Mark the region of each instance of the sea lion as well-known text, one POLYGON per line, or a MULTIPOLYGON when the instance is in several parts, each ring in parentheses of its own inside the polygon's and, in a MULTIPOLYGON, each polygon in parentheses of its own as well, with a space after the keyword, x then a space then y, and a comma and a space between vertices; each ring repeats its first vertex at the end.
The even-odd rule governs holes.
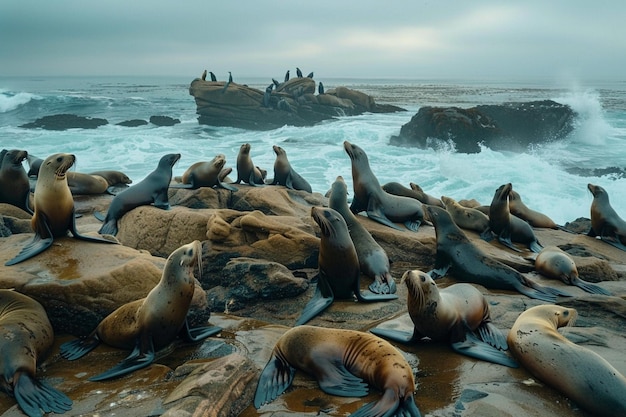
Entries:
POLYGON ((92 175, 97 175, 102 177, 108 182, 109 186, 120 185, 127 185, 132 183, 132 180, 124 173, 120 171, 114 170, 101 170, 88 173, 92 175))
POLYGON ((71 409, 72 401, 66 395, 44 382, 36 379, 36 371, 37 363, 48 353, 54 342, 54 335, 52 326, 44 309, 37 301, 27 296, 12 290, 0 289, 0 388, 16 398, 17 403, 24 413, 31 417, 42 416, 42 410, 46 413, 52 412, 60 414, 71 409))
POLYGON ((532 252, 539 253, 543 247, 541 246, 528 223, 510 214, 508 198, 509 194, 512 189, 512 183, 502 184, 495 192, 489 211, 489 225, 491 230, 502 244, 518 252, 522 252, 512 242, 525 243, 532 252))
POLYGON ((445 207, 444 206, 443 202, 439 199, 424 192, 422 188, 416 183, 410 182, 409 185, 411 189, 415 192, 421 202, 425 204, 434 205, 441 207, 445 207))
POLYGON ((17 256, 6 262, 5 265, 13 265, 28 259, 42 252, 51 246, 54 238, 66 236, 69 229, 75 239, 101 243, 117 243, 117 242, 96 237, 87 236, 79 234, 76 228, 75 219, 74 201, 67 182, 67 171, 75 163, 75 156, 71 154, 59 153, 47 157, 42 164, 39 173, 34 194, 34 212, 31 222, 31 226, 35 233, 34 239, 22 249, 17 256))
POLYGON ((27 156, 29 166, 29 170, 26 174, 30 177, 37 177, 42 163, 43 163, 43 159, 30 154, 27 156))
POLYGON ((473 208, 465 207, 456 202, 453 198, 442 196, 441 198, 446 210, 450 215, 457 226, 463 229, 471 230, 480 233, 486 233, 489 229, 489 217, 482 212, 473 208))
POLYGON ((195 342, 218 333, 222 329, 214 326, 190 329, 186 318, 193 295, 195 286, 194 269, 197 265, 201 272, 199 264, 201 260, 201 243, 196 240, 175 250, 167 259, 161 279, 145 298, 124 304, 103 319, 89 336, 64 343, 60 348, 61 356, 69 360, 75 360, 90 352, 102 342, 117 348, 131 350, 131 354, 117 365, 101 374, 89 378, 92 382, 118 377, 148 366, 155 360, 155 352, 169 345, 177 335, 188 341, 195 342))
POLYGON ((288 160, 286 152, 282 147, 273 144, 273 149, 276 155, 276 159, 274 165, 274 176, 272 185, 283 185, 290 189, 301 190, 311 193, 312 191, 311 185, 299 174, 295 171, 288 160))
POLYGON ((360 147, 344 140, 344 148, 351 161, 354 193, 353 200, 350 207, 351 211, 356 214, 362 211, 367 211, 368 217, 380 223, 402 231, 394 222, 403 222, 409 230, 417 231, 424 218, 424 213, 421 202, 411 198, 389 194, 382 189, 376 177, 371 170, 366 153, 360 147))
POLYGON ((594 237, 598 236, 604 241, 622 250, 626 251, 626 223, 615 211, 610 204, 608 194, 605 189, 600 186, 589 183, 588 188, 594 197, 591 206, 591 228, 587 235, 594 237))
POLYGON ((536 271, 547 277, 559 279, 569 285, 576 286, 587 292, 595 294, 611 295, 611 293, 600 286, 590 283, 579 278, 578 271, 575 263, 569 255, 556 246, 550 246, 544 248, 534 259, 536 271))
POLYGON ((626 416, 626 377, 595 352, 571 342, 556 330, 564 326, 572 326, 577 314, 575 309, 554 305, 538 305, 520 314, 508 334, 508 344, 512 354, 532 375, 561 392, 582 408, 596 416, 626 416))
POLYGON ((104 234, 116 235, 118 231, 117 221, 127 212, 139 206, 154 203, 155 207, 167 210, 170 208, 168 197, 168 189, 172 176, 172 167, 180 158, 181 154, 166 154, 160 160, 156 169, 149 174, 145 179, 121 192, 114 197, 107 211, 106 218, 99 213, 93 213, 96 217, 104 222, 103 226, 100 228, 99 233, 104 234))
POLYGON ((264 178, 261 171, 253 163, 250 154, 251 145, 248 142, 241 145, 236 162, 237 178, 234 184, 238 184, 242 181, 252 186, 256 186, 260 184, 264 184, 264 178))
POLYGON ((226 157, 222 154, 218 154, 210 161, 202 161, 192 164, 183 174, 181 178, 181 184, 170 185, 170 188, 177 188, 196 189, 202 187, 212 187, 223 188, 232 191, 237 191, 238 189, 231 185, 225 183, 219 178, 226 162, 226 157))
POLYGON ((408 188, 401 184, 397 182, 390 182, 383 185, 382 189, 388 193, 399 196, 403 196, 412 198, 417 200, 424 204, 429 204, 444 207, 443 203, 439 200, 423 192, 424 191, 415 184, 411 183, 412 186, 416 186, 418 189, 408 188))
POLYGON ((518 217, 527 222, 533 227, 556 229, 563 229, 554 222, 551 218, 544 214, 529 208, 524 204, 519 194, 512 189, 509 193, 509 207, 511 214, 518 217))
POLYGON ((109 186, 109 184, 106 179, 101 176, 75 172, 67 172, 67 178, 68 186, 73 195, 90 195, 106 193, 109 186))
POLYGON ((437 342, 449 342, 454 351, 464 355, 511 367, 518 367, 517 363, 502 351, 508 349, 505 337, 491 322, 489 304, 481 292, 470 284, 459 283, 440 289, 429 275, 419 270, 408 270, 403 275, 400 283, 405 282, 408 290, 407 304, 410 317, 414 325, 413 333, 377 328, 369 330, 374 334, 404 343, 416 342, 425 337, 437 342))
POLYGON ((311 214, 314 220, 319 226, 321 230, 320 248, 318 262, 319 275, 315 293, 311 299, 304 308, 300 316, 296 321, 296 325, 304 324, 331 305, 335 297, 342 299, 351 299, 354 293, 358 301, 369 302, 390 300, 399 298, 394 294, 362 294, 360 288, 360 266, 356 250, 350 237, 346 223, 341 214, 330 208, 312 207, 311 214))
POLYGON ((308 326, 298 326, 287 331, 277 342, 269 360, 262 372, 255 392, 254 405, 258 409, 264 404, 271 402, 291 385, 297 369, 312 375, 318 382, 320 388, 327 394, 348 397, 362 397, 368 394, 368 383, 383 392, 383 396, 379 401, 366 404, 351 416, 366 417, 398 415, 416 417, 421 416, 413 397, 415 386, 413 372, 403 355, 393 346, 377 336, 359 331, 308 326))
POLYGON ((30 185, 28 177, 22 163, 28 156, 28 151, 14 149, 12 150, 4 150, 0 159, 0 203, 7 203, 20 208, 32 214, 29 201, 30 195, 30 185))
POLYGON ((347 225, 350 236, 356 250, 361 272, 375 281, 368 288, 375 293, 396 293, 396 284, 390 272, 390 263, 387 255, 384 249, 375 241, 371 235, 350 210, 347 201, 347 187, 342 177, 338 176, 335 182, 332 184, 329 196, 329 207, 340 213, 347 225))
POLYGON ((484 253, 469 240, 460 228, 456 225, 447 211, 435 206, 425 206, 429 216, 435 227, 437 246, 436 256, 434 269, 428 274, 435 279, 445 275, 451 267, 454 276, 460 280, 485 286, 486 288, 510 290, 519 292, 529 297, 549 302, 555 302, 557 295, 569 296, 569 294, 553 288, 540 286, 529 279, 513 268, 503 263, 489 257, 484 253))

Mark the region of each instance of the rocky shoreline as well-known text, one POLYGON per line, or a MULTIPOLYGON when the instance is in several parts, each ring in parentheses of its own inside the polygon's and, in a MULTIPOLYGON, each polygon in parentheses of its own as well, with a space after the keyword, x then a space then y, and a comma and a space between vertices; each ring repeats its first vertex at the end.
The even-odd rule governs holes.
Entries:
MULTIPOLYGON (((319 231, 310 214, 311 206, 327 206, 328 200, 321 194, 290 190, 280 186, 252 187, 238 184, 239 191, 205 188, 195 190, 169 189, 171 211, 144 205, 127 213, 119 223, 118 246, 79 242, 71 238, 58 239, 49 250, 23 263, 9 267, 3 265, 32 237, 28 215, 11 206, 0 204, 0 288, 14 288, 38 300, 46 309, 57 334, 54 348, 37 375, 68 395, 74 402, 73 409, 64 415, 171 416, 201 415, 212 416, 346 415, 381 395, 374 390, 365 398, 342 398, 325 395, 311 377, 298 373, 292 387, 275 401, 256 410, 251 404, 258 376, 279 336, 292 325, 315 290, 319 231), (59 357, 60 343, 90 332, 101 319, 120 304, 145 296, 158 280, 166 257, 176 248, 195 239, 203 242, 202 264, 190 313, 191 323, 219 325, 224 331, 196 345, 177 341, 158 355, 157 363, 119 379, 97 383, 85 379, 113 366, 129 353, 102 345, 74 363, 59 357)), ((417 378, 416 402, 424 416, 544 416, 584 416, 588 415, 557 391, 532 378, 523 368, 513 369, 460 356, 443 344, 426 343, 410 346, 395 344, 405 354, 417 378)), ((575 326, 562 330, 582 345, 600 354, 626 375, 624 324, 626 319, 626 255, 618 249, 586 235, 548 229, 534 229, 543 246, 556 245, 573 256, 582 279, 598 283, 614 295, 594 295, 536 274, 527 253, 517 254, 495 242, 485 242, 475 233, 466 231, 467 236, 487 254, 523 272, 537 282, 570 292, 572 297, 560 297, 556 303, 578 309, 579 318, 575 326)), ((395 230, 358 215, 360 221, 387 252, 398 287, 398 300, 368 304, 340 299, 308 324, 365 331, 379 324, 401 327, 410 325, 406 311, 406 289, 398 280, 406 269, 431 270, 436 249, 435 228, 425 223, 417 233, 395 230)), ((493 290, 478 286, 490 303, 494 325, 506 333, 521 312, 541 302, 513 292, 493 290)), ((112 196, 75 196, 78 231, 95 235, 101 224, 91 215, 95 211, 106 211, 112 196)), ((2 416, 22 415, 12 398, 2 394, 0 404, 2 416)), ((457 282, 448 275, 437 282, 442 287, 457 282)), ((362 279, 362 289, 370 283, 362 279)))

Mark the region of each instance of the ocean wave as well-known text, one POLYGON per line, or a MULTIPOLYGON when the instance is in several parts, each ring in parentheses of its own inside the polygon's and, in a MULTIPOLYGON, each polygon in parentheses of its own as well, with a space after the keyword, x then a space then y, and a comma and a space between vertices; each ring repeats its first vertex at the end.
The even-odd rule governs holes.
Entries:
POLYGON ((17 108, 26 104, 32 100, 37 100, 42 98, 38 96, 30 93, 23 92, 14 93, 4 90, 0 90, 0 113, 5 113, 17 109, 17 108))

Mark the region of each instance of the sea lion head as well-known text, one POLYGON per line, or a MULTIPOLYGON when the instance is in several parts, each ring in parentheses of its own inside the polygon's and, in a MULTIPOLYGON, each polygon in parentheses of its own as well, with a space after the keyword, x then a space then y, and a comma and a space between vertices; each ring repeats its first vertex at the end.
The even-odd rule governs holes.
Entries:
POLYGON ((184 268, 188 270, 191 275, 197 265, 200 272, 202 268, 201 264, 202 248, 200 241, 196 240, 188 244, 182 246, 175 250, 168 258, 166 266, 166 270, 170 265, 176 268, 184 268))
POLYGON ((588 189, 592 194, 594 198, 606 196, 608 196, 607 192, 606 191, 603 187, 589 183, 587 187, 588 189))
POLYGON ((573 326, 577 317, 577 312, 575 309, 551 304, 546 304, 533 307, 526 311, 532 316, 545 320, 554 326, 555 329, 562 327, 568 327, 573 326))
POLYGON ((331 186, 331 194, 343 195, 347 196, 348 193, 347 186, 342 176, 337 176, 336 180, 335 180, 331 186))
POLYGON ((175 153, 177 154, 167 154, 162 157, 159 162, 159 167, 173 167, 174 164, 181 158, 181 154, 179 153, 175 153))
POLYGON ((249 154, 251 147, 252 146, 248 143, 245 143, 241 145, 240 149, 240 153, 243 154, 249 154))
POLYGON ((75 155, 71 154, 61 153, 57 153, 47 157, 42 164, 42 169, 48 170, 54 172, 56 180, 66 180, 66 175, 67 171, 71 168, 74 163, 76 159, 75 155))
POLYGON ((343 145, 346 152, 349 156, 352 161, 359 160, 361 160, 365 162, 368 162, 367 156, 363 150, 359 147, 347 141, 344 141, 343 145))
POLYGON ((22 167, 22 163, 28 156, 28 152, 24 150, 13 149, 11 150, 5 150, 4 155, 0 160, 0 166, 5 161, 9 163, 14 167, 20 168, 22 167))
POLYGON ((408 303, 414 306, 412 307, 420 310, 427 307, 432 294, 438 292, 438 289, 433 279, 425 272, 418 270, 408 270, 403 275, 401 279, 401 284, 405 282, 411 302, 408 303))
POLYGON ((342 216, 336 211, 334 209, 321 207, 312 207, 311 211, 311 215, 320 228, 323 235, 327 237, 336 236, 339 230, 343 227, 347 230, 347 226, 342 216))
POLYGON ((224 154, 217 154, 211 161, 211 165, 217 170, 221 171, 224 166, 226 162, 226 158, 224 154))
POLYGON ((511 183, 507 183, 500 186, 495 192, 494 197, 494 201, 507 201, 509 195, 512 189, 512 185, 511 183))
POLYGON ((520 194, 513 190, 512 189, 509 193, 509 202, 520 201, 521 203, 521 199, 520 194))
POLYGON ((286 156, 286 151, 281 147, 277 145, 273 145, 273 149, 275 153, 277 156, 284 155, 286 156))

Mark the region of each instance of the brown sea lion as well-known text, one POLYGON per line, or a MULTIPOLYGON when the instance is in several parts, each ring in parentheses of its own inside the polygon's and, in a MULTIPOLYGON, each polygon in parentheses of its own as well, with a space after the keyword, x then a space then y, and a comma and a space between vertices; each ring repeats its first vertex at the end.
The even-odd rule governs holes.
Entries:
POLYGON ((0 156, 0 203, 8 203, 20 208, 32 214, 33 212, 30 207, 30 186, 27 174, 22 163, 28 156, 27 151, 14 149, 12 150, 3 150, 0 156))
POLYGON ((310 193, 312 192, 311 185, 299 174, 295 171, 289 162, 287 156, 286 151, 282 148, 274 144, 273 149, 276 155, 276 159, 274 165, 274 176, 272 185, 282 185, 292 189, 306 191, 310 193))
POLYGON ((175 250, 167 259, 161 279, 145 298, 122 305, 101 321, 97 327, 88 337, 64 343, 61 347, 61 356, 70 360, 75 360, 85 355, 103 342, 108 345, 122 349, 132 350, 131 354, 117 365, 101 374, 88 378, 93 382, 118 377, 148 366, 155 360, 155 352, 169 345, 178 335, 188 341, 198 341, 221 331, 220 327, 209 327, 190 329, 186 318, 195 288, 194 268, 198 265, 201 259, 201 243, 196 240, 175 250))
POLYGON ((576 286, 587 292, 595 294, 611 295, 611 293, 600 286, 590 283, 579 278, 578 271, 575 263, 569 255, 556 246, 550 246, 544 248, 537 256, 534 260, 536 271, 547 277, 559 279, 565 283, 571 285, 576 286))
POLYGON ((564 394, 582 408, 596 416, 626 416, 626 377, 598 354, 566 339, 557 329, 564 326, 571 326, 577 316, 577 310, 555 305, 538 305, 520 314, 508 334, 508 344, 512 354, 533 376, 564 394))
POLYGON ((423 190, 417 185, 412 183, 410 184, 418 189, 408 188, 401 184, 397 182, 390 182, 383 185, 382 189, 388 193, 395 195, 407 197, 416 199, 424 204, 439 205, 437 206, 443 207, 443 203, 439 200, 423 192, 423 190))
POLYGON ((253 164, 250 154, 251 146, 248 142, 241 145, 236 162, 237 178, 234 184, 238 184, 243 181, 243 182, 253 186, 264 184, 264 177, 260 169, 253 164))
POLYGON ((121 192, 114 197, 107 211, 106 217, 99 213, 93 213, 96 217, 104 222, 103 226, 99 229, 100 234, 116 235, 118 231, 117 221, 127 212, 141 205, 148 205, 153 203, 155 207, 167 210, 170 208, 168 197, 168 188, 170 184, 172 176, 172 167, 180 158, 181 154, 166 154, 160 160, 156 169, 149 174, 145 179, 121 192))
POLYGON ((192 164, 183 174, 181 178, 181 184, 170 185, 170 188, 177 188, 196 189, 202 187, 212 187, 223 188, 232 191, 237 191, 237 188, 228 184, 223 183, 220 176, 226 162, 226 157, 222 154, 218 154, 210 161, 202 161, 192 164))
POLYGON ((89 174, 93 175, 97 175, 102 177, 108 182, 109 186, 120 185, 127 185, 132 183, 132 180, 124 173, 120 171, 114 170, 101 170, 99 171, 90 172, 89 174))
POLYGON ((42 252, 51 246, 54 238, 66 236, 69 229, 74 238, 91 242, 106 243, 118 243, 113 241, 79 234, 76 228, 74 206, 74 201, 67 182, 67 171, 75 163, 75 156, 71 154, 60 153, 51 155, 45 159, 40 168, 34 195, 34 212, 31 222, 31 226, 35 233, 34 239, 20 251, 17 256, 6 262, 5 265, 13 265, 28 259, 42 252))
POLYGON ((433 205, 441 207, 445 207, 444 206, 443 202, 439 199, 435 197, 424 192, 422 188, 416 183, 410 182, 409 185, 411 189, 417 194, 417 195, 421 197, 417 198, 425 204, 433 205))
POLYGON ((441 199, 446 209, 456 224, 461 228, 474 231, 480 233, 484 233, 489 230, 489 217, 480 211, 473 208, 465 207, 461 205, 451 198, 446 196, 442 196, 441 199))
POLYGON ((330 208, 312 207, 311 214, 314 220, 319 226, 321 230, 320 247, 318 262, 319 275, 316 290, 312 298, 304 308, 296 322, 296 326, 307 322, 331 305, 335 298, 344 299, 351 299, 354 295, 360 302, 370 302, 397 299, 397 294, 362 294, 360 288, 360 266, 356 250, 350 236, 346 223, 341 214, 330 208))
POLYGON ((557 295, 569 296, 570 295, 557 289, 542 286, 535 283, 511 267, 488 256, 472 243, 454 222, 447 211, 435 206, 426 206, 429 216, 435 227, 437 245, 437 249, 434 269, 428 274, 435 279, 444 276, 450 268, 454 277, 465 282, 476 283, 487 288, 517 291, 529 297, 549 302, 555 302, 557 295))
POLYGON ((509 193, 509 207, 511 214, 516 216, 529 223, 533 227, 556 229, 560 229, 562 228, 546 215, 537 211, 528 208, 523 202, 520 195, 516 191, 512 190, 509 193))
POLYGON ((481 292, 470 284, 459 283, 440 289, 429 275, 419 270, 409 270, 403 274, 401 282, 406 283, 408 291, 407 305, 409 314, 414 326, 413 333, 379 328, 370 329, 374 334, 404 343, 416 342, 426 337, 433 341, 450 343, 453 350, 464 355, 511 367, 519 366, 502 351, 508 349, 505 337, 491 322, 489 304, 481 292))
POLYGON ((329 207, 335 210, 342 215, 347 225, 349 233, 356 250, 359 262, 361 272, 375 281, 368 288, 375 293, 396 293, 396 284, 390 272, 390 263, 387 255, 384 249, 375 241, 371 235, 350 210, 347 201, 347 187, 342 177, 338 176, 336 180, 332 185, 329 197, 329 207))
POLYGON ((587 235, 594 237, 598 236, 604 241, 622 250, 626 251, 626 223, 615 211, 609 203, 609 196, 605 189, 600 186, 588 184, 588 189, 593 195, 593 200, 591 206, 591 228, 587 235))
POLYGON ((11 290, 0 289, 0 388, 16 398, 17 403, 24 413, 31 417, 42 416, 42 411, 46 413, 52 412, 60 414, 71 409, 72 401, 64 394, 42 381, 36 379, 36 373, 37 363, 46 356, 54 342, 54 334, 52 326, 44 309, 38 302, 27 296, 11 290))
POLYGON ((75 172, 67 172, 67 181, 72 195, 90 195, 107 193, 106 192, 109 186, 109 184, 106 179, 98 175, 87 174, 75 172))
POLYGON ((384 191, 381 187, 378 180, 371 170, 366 153, 360 147, 344 140, 344 148, 351 161, 354 195, 350 208, 353 213, 358 213, 365 210, 369 218, 395 229, 403 230, 394 223, 402 221, 409 230, 417 231, 424 218, 424 213, 421 202, 412 198, 390 194, 384 191))
POLYGON ((388 342, 374 335, 358 331, 307 326, 298 326, 287 331, 278 341, 267 364, 261 374, 257 387, 253 404, 257 408, 272 401, 290 386, 298 369, 312 375, 318 382, 320 388, 327 394, 348 397, 361 397, 368 394, 368 383, 383 392, 381 400, 364 405, 351 416, 372 417, 397 415, 415 417, 421 416, 414 400, 415 383, 412 369, 402 354, 388 342))

